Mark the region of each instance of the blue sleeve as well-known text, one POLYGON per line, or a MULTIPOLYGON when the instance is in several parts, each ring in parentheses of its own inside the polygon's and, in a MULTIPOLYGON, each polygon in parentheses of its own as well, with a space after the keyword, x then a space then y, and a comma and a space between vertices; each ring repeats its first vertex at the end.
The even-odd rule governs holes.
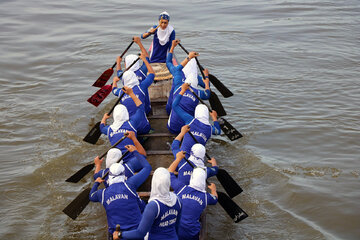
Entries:
POLYGON ((180 94, 178 94, 174 100, 172 106, 172 108, 185 123, 186 125, 190 123, 193 119, 193 116, 192 116, 186 112, 182 110, 183 109, 179 106, 180 100, 181 102, 182 95, 180 94))
POLYGON ((218 121, 214 121, 213 123, 215 124, 212 126, 212 134, 215 135, 220 135, 221 133, 221 129, 220 125, 218 121))
POLYGON ((120 88, 114 87, 112 90, 112 92, 115 96, 119 96, 122 89, 120 88))
POLYGON ((158 207, 155 201, 150 201, 147 206, 146 206, 141 219, 139 226, 135 230, 127 231, 122 232, 122 238, 127 239, 143 239, 147 232, 149 232, 151 228, 158 213, 158 207))
POLYGON ((107 135, 108 131, 109 125, 108 126, 102 123, 100 125, 100 129, 101 133, 107 135))
POLYGON ((214 166, 212 167, 207 167, 207 178, 209 178, 216 175, 218 172, 218 166, 214 166))
MULTIPOLYGON (((148 70, 145 63, 143 63, 143 65, 138 69, 140 70, 146 75, 148 71, 148 70)), ((146 59, 149 63, 150 61, 148 57, 147 56, 146 59)))
POLYGON ((119 76, 121 75, 123 71, 122 70, 118 70, 117 73, 117 77, 121 77, 119 76))
POLYGON ((205 88, 205 83, 204 83, 202 78, 199 74, 198 77, 198 85, 199 85, 203 88, 205 88))
POLYGON ((175 73, 176 68, 173 64, 172 60, 173 56, 173 54, 169 52, 166 59, 166 65, 170 72, 170 73, 174 75, 175 73))
POLYGON ((95 202, 101 202, 102 198, 102 192, 106 189, 103 189, 97 190, 100 184, 101 183, 95 182, 90 192, 89 197, 90 201, 95 202))
POLYGON ((173 154, 176 159, 176 155, 180 150, 180 146, 181 142, 179 140, 175 140, 172 142, 171 149, 173 154))
POLYGON ((135 113, 131 118, 130 121, 132 125, 135 129, 138 129, 141 122, 144 117, 145 112, 144 103, 142 103, 137 109, 135 113))
MULTIPOLYGON (((143 38, 143 34, 141 34, 141 39, 145 39, 150 36, 152 35, 150 35, 145 38, 143 38)), ((155 25, 151 28, 155 28, 158 26, 156 25, 155 25)), ((147 31, 143 33, 148 33, 150 29, 147 31)), ((155 33, 155 35, 157 31, 156 29, 155 33)))
POLYGON ((144 156, 140 154, 136 151, 134 151, 134 155, 140 163, 142 167, 142 169, 135 175, 131 177, 127 180, 127 185, 128 183, 129 187, 135 190, 143 184, 150 174, 152 168, 144 156))
POLYGON ((207 205, 215 205, 217 202, 218 201, 217 198, 213 195, 209 193, 206 194, 207 200, 207 205))
POLYGON ((208 100, 210 97, 210 90, 199 90, 199 97, 204 100, 208 100))
POLYGON ((176 191, 176 193, 182 189, 185 185, 185 184, 178 180, 174 173, 170 173, 171 186, 174 190, 175 193, 176 191))
POLYGON ((99 177, 103 177, 104 173, 105 170, 103 169, 101 170, 97 173, 93 175, 93 179, 95 180, 99 177))
POLYGON ((155 74, 151 73, 140 83, 140 88, 144 91, 146 91, 151 84, 153 83, 155 76, 155 74))

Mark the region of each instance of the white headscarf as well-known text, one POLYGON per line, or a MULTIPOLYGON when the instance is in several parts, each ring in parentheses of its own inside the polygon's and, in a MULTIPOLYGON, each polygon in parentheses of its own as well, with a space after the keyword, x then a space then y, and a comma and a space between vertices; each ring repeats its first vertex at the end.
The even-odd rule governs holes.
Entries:
POLYGON ((196 74, 197 77, 198 73, 197 64, 195 58, 192 58, 185 66, 182 70, 185 76, 186 79, 190 73, 192 73, 196 74))
POLYGON ((123 81, 123 85, 128 87, 132 88, 137 85, 139 85, 139 81, 136 75, 133 71, 127 70, 129 71, 124 72, 123 76, 122 77, 123 81))
MULTIPOLYGON (((163 46, 169 41, 170 37, 171 34, 174 29, 169 23, 168 25, 163 31, 160 26, 157 30, 157 36, 161 45, 163 46)), ((166 12, 163 12, 159 15, 163 15, 164 14, 169 16, 170 15, 166 12)))
POLYGON ((115 183, 125 182, 125 169, 123 165, 119 163, 114 163, 114 165, 113 163, 109 169, 109 177, 108 182, 109 180, 109 186, 115 183))
POLYGON ((113 117, 114 121, 112 125, 110 125, 110 127, 113 131, 117 131, 123 124, 125 122, 129 120, 129 114, 127 109, 124 105, 120 104, 118 104, 114 109, 113 113, 113 117))
MULTIPOLYGON (((138 56, 134 54, 130 54, 125 57, 125 66, 126 68, 130 66, 133 62, 137 60, 138 56)), ((129 70, 130 70, 134 72, 140 68, 140 65, 138 60, 129 70)))
POLYGON ((201 168, 195 168, 192 173, 190 180, 189 186, 192 188, 197 190, 201 192, 206 192, 206 177, 207 175, 205 169, 201 168))
POLYGON ((195 111, 194 117, 201 122, 207 125, 210 125, 209 118, 209 111, 205 104, 200 104, 196 106, 195 111))
POLYGON ((198 88, 198 79, 197 74, 193 73, 189 73, 185 80, 185 83, 191 84, 189 85, 194 88, 198 88))
POLYGON ((204 159, 206 150, 204 146, 202 144, 198 143, 197 143, 193 145, 191 149, 190 155, 191 156, 187 159, 194 163, 196 167, 204 167, 204 159))
MULTIPOLYGON (((111 165, 115 163, 122 157, 122 153, 120 149, 116 148, 112 148, 107 152, 106 161, 106 168, 110 168, 111 165)), ((124 161, 120 161, 121 164, 124 161)))
POLYGON ((157 200, 170 207, 174 206, 177 200, 177 195, 172 192, 170 192, 170 174, 167 169, 161 167, 156 169, 153 175, 152 180, 151 187, 151 191, 150 195, 149 202, 153 200, 157 200))

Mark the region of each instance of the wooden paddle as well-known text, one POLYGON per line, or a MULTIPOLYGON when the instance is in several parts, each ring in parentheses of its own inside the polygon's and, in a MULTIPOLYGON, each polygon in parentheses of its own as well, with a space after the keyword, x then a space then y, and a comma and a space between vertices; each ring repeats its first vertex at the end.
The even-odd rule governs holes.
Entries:
MULTIPOLYGON (((218 197, 218 201, 223 208, 233 220, 236 224, 237 223, 248 217, 248 214, 243 210, 226 194, 222 192, 217 191, 218 197)), ((187 162, 192 168, 196 168, 195 167, 185 156, 184 158, 187 162)), ((210 185, 208 181, 206 179, 206 183, 209 185, 210 185)))
MULTIPOLYGON (((116 60, 112 67, 103 72, 103 73, 95 82, 92 86, 97 87, 103 87, 112 75, 114 71, 113 70, 117 63, 116 60)), ((121 55, 120 57, 122 58, 130 48, 134 42, 133 39, 132 41, 121 55)))
MULTIPOLYGON (((110 93, 112 89, 112 84, 108 85, 106 85, 102 87, 94 94, 90 97, 87 101, 97 107, 110 93)), ((123 71, 119 77, 120 78, 121 78, 123 74, 131 68, 140 58, 139 56, 130 66, 126 68, 124 72, 123 71)))
MULTIPOLYGON (((216 176, 219 181, 223 187, 230 198, 232 198, 236 196, 242 192, 243 190, 229 174, 226 170, 222 169, 219 168, 216 176)), ((197 140, 191 132, 191 130, 187 132, 189 133, 189 134, 196 143, 200 143, 197 140)), ((211 160, 211 157, 207 154, 209 153, 205 153, 206 157, 210 160, 211 160)))
MULTIPOLYGON (((212 84, 217 88, 222 95, 226 98, 233 96, 233 93, 221 82, 215 76, 211 74, 209 74, 209 79, 212 84)), ((203 76, 203 78, 205 77, 203 73, 204 68, 200 65, 199 60, 195 56, 196 61, 203 76)), ((188 54, 190 53, 179 43, 178 45, 188 54)))
MULTIPOLYGON (((70 182, 75 183, 79 182, 81 179, 93 169, 95 165, 94 162, 91 163, 85 166, 78 171, 66 180, 66 182, 70 182)), ((112 146, 108 149, 99 157, 100 159, 104 157, 110 149, 115 147, 124 140, 127 136, 127 134, 126 134, 121 138, 112 146)))
MULTIPOLYGON (((93 144, 97 144, 96 143, 101 135, 100 126, 101 122, 100 121, 95 124, 95 125, 88 133, 84 138, 83 141, 93 144)), ((107 114, 110 115, 121 100, 125 93, 124 91, 117 100, 111 109, 107 114)))
MULTIPOLYGON (((68 206, 63 209, 63 212, 67 215, 74 220, 78 217, 88 204, 90 201, 89 196, 91 189, 91 187, 89 186, 80 193, 68 206)), ((128 152, 127 150, 117 162, 118 163, 125 157, 128 152)), ((109 172, 108 170, 101 179, 103 180, 108 176, 109 172)))
MULTIPOLYGON (((218 120, 221 128, 227 137, 232 141, 242 137, 244 136, 234 128, 226 119, 219 117, 218 120)), ((206 105, 210 112, 212 112, 212 111, 211 107, 206 104, 190 87, 189 89, 194 95, 202 104, 206 105)))

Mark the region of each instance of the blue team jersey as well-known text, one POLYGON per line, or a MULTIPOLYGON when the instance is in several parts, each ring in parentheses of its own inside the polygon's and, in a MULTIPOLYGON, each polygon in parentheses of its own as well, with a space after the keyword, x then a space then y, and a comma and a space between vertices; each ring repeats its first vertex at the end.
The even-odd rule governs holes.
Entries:
MULTIPOLYGON (((166 61, 167 54, 170 49, 173 40, 175 40, 175 30, 172 31, 170 35, 169 40, 165 45, 161 45, 158 38, 157 34, 157 30, 156 30, 153 38, 151 51, 150 52, 150 63, 165 63, 166 61)), ((154 28, 158 27, 156 25, 152 27, 154 28)))
POLYGON ((166 205, 157 200, 153 201, 156 202, 158 209, 158 213, 149 232, 149 239, 170 240, 176 240, 178 239, 176 231, 176 221, 177 221, 180 214, 181 209, 181 205, 179 199, 178 199, 175 205, 171 207, 169 207, 166 205))
MULTIPOLYGON (((210 139, 212 130, 212 126, 210 125, 205 124, 199 121, 198 119, 194 118, 189 124, 190 128, 190 131, 197 141, 199 143, 205 146, 208 140, 210 139)), ((196 143, 190 135, 189 133, 186 133, 183 139, 183 141, 180 150, 182 151, 186 151, 187 154, 189 154, 193 145, 196 144, 196 143)))
POLYGON ((180 199, 182 205, 182 209, 179 229, 178 230, 178 235, 179 239, 185 239, 190 240, 195 239, 199 239, 199 234, 201 227, 199 220, 201 215, 203 211, 207 205, 215 205, 217 202, 217 198, 214 196, 206 192, 202 192, 194 189, 189 186, 184 184, 179 181, 173 173, 171 173, 171 186, 180 199))

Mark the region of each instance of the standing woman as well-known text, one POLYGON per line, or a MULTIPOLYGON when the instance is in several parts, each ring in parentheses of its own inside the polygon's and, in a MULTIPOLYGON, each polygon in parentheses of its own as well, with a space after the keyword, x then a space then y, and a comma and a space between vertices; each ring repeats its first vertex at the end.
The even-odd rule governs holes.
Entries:
POLYGON ((169 24, 170 18, 169 14, 166 12, 162 12, 159 16, 159 23, 157 26, 155 25, 142 35, 141 36, 142 39, 145 39, 154 33, 154 37, 152 42, 152 46, 150 54, 150 63, 165 63, 166 61, 167 53, 171 46, 173 40, 175 40, 175 31, 173 27, 169 24))
MULTIPOLYGON (((148 231, 149 233, 148 240, 178 240, 177 234, 177 230, 180 220, 181 203, 177 196, 172 192, 170 192, 170 174, 167 169, 161 167, 156 169, 153 175, 151 186, 151 192, 149 202, 145 208, 138 228, 134 230, 121 232, 116 231, 112 234, 114 240, 122 238, 123 239, 143 239, 148 231)), ((183 153, 181 151, 179 155, 183 157, 183 153)))

